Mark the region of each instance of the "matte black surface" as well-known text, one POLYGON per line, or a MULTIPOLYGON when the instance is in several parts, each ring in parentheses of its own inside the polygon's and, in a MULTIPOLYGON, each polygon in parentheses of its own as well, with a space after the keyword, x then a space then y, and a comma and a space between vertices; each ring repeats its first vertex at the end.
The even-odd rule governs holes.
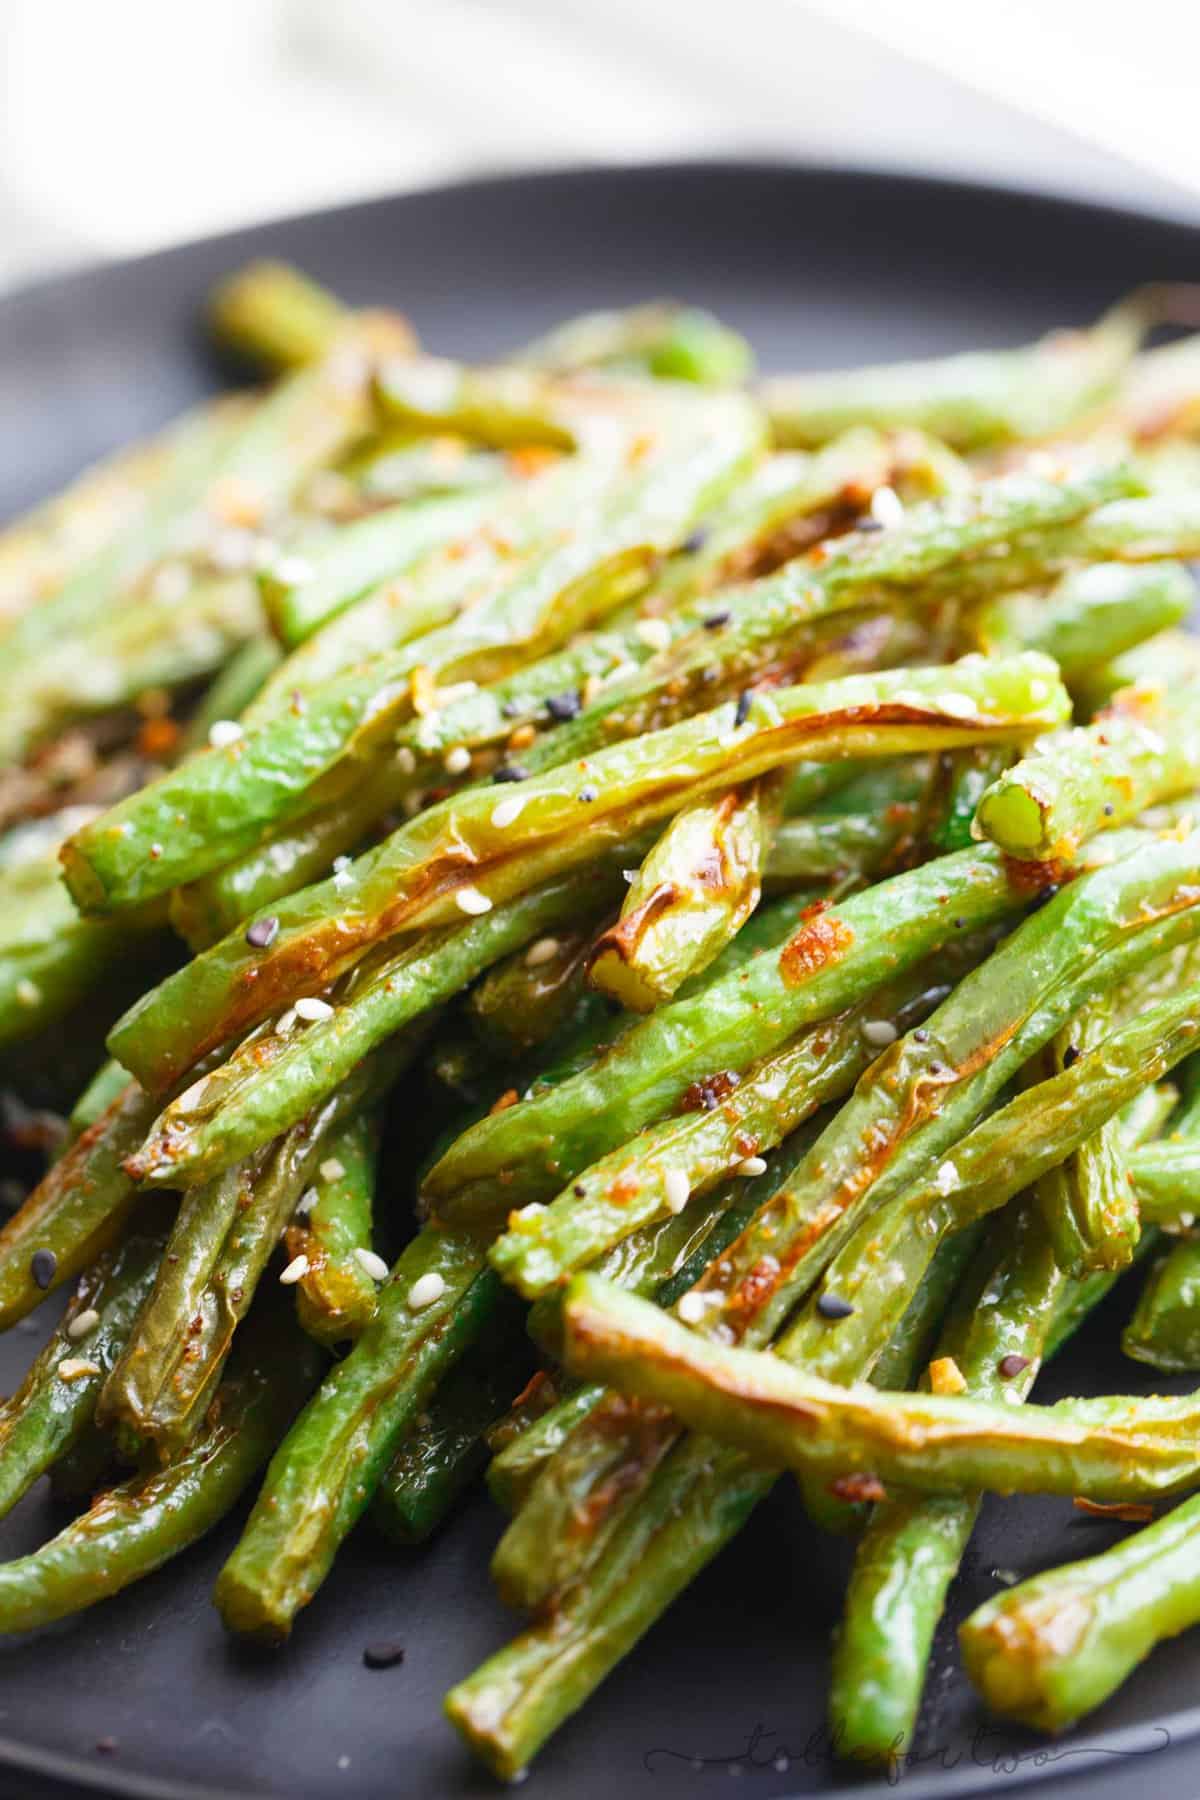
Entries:
MULTIPOLYGON (((713 306, 752 336, 767 366, 824 365, 1024 339, 1050 325, 1082 321, 1141 279, 1200 277, 1200 234, 1179 225, 1039 198, 907 179, 770 166, 724 165, 574 173, 485 182, 293 220, 47 284, 0 302, 0 516, 41 496, 96 454, 163 421, 213 385, 195 320, 209 282, 253 254, 289 256, 354 300, 398 302, 434 349, 474 356, 511 346, 574 310, 669 292, 713 306)), ((0 1794, 36 1799, 81 1791, 64 1777, 113 1793, 377 1799, 495 1794, 440 1718, 441 1692, 514 1629, 485 1580, 499 1517, 480 1496, 428 1550, 400 1554, 360 1531, 284 1652, 255 1654, 226 1642, 207 1597, 234 1528, 95 1613, 0 1647, 0 1794), (362 1667, 362 1646, 386 1637, 406 1643, 404 1664, 378 1673, 362 1667)), ((531 1779, 530 1794, 672 1800, 710 1795, 882 1794, 884 1784, 832 1766, 822 1734, 828 1633, 837 1615, 848 1549, 811 1531, 786 1480, 744 1533, 545 1752, 531 1779)), ((900 1783, 906 1798, 1001 1792, 1053 1773, 1055 1800, 1114 1800, 1143 1786, 1189 1799, 1200 1791, 1200 1765, 1185 1745, 1199 1730, 1200 1643, 1190 1638, 1161 1651, 1085 1729, 1053 1746, 985 1725, 957 1671, 949 1626, 937 1646, 918 1764, 900 1783)), ((991 1502, 950 1607, 954 1623, 996 1586, 995 1568, 1024 1574, 1113 1542, 1114 1528, 1085 1521, 1064 1500, 991 1502)), ((1144 1371, 1120 1358, 1115 1336, 1131 1296, 1119 1290, 1103 1316, 1042 1383, 1041 1396, 1147 1387, 1144 1371)), ((0 1529, 0 1556, 31 1550, 57 1523, 40 1489, 0 1529)), ((0 1387, 11 1387, 39 1340, 21 1329, 0 1342, 0 1387)))

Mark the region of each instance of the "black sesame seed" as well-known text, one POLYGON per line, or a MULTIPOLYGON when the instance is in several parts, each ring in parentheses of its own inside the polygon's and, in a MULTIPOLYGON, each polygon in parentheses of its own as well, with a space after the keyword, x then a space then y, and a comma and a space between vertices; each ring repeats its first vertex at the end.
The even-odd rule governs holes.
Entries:
POLYGON ((1110 802, 1104 804, 1103 813, 1105 817, 1112 817, 1115 812, 1115 807, 1114 803, 1110 802))
POLYGON ((599 789, 595 786, 591 784, 586 784, 579 792, 577 797, 580 802, 591 804, 599 798, 599 789))
POLYGON ((928 1031, 922 1028, 918 1028, 913 1033, 913 1037, 916 1042, 923 1044, 929 1042, 929 1035, 928 1031))
POLYGON ((571 691, 549 697, 546 702, 546 708, 551 718, 558 722, 566 722, 578 716, 583 706, 582 694, 578 691, 571 691))
POLYGON ((497 767, 493 773, 493 782, 498 783, 520 782, 529 778, 529 771, 522 765, 514 763, 506 763, 497 767))
POLYGON ((577 1197, 585 1197, 587 1190, 585 1185, 581 1182, 574 1185, 574 1192, 577 1197))
POLYGON ((740 728, 746 721, 750 711, 753 697, 750 690, 744 690, 738 698, 734 719, 734 728, 740 728))
POLYGON ((929 1065, 929 1073, 936 1076, 945 1072, 945 1065, 934 1058, 929 1065))
POLYGON ((1063 1070, 1070 1069, 1079 1058, 1081 1053, 1077 1047, 1073 1045, 1069 1045, 1063 1055, 1063 1070))
POLYGON ((42 1247, 33 1253, 30 1260, 30 1273, 36 1286, 44 1291, 49 1289, 57 1271, 57 1255, 51 1250, 42 1247))
POLYGON ((251 947, 265 949, 271 945, 279 931, 279 919, 273 915, 250 924, 246 931, 245 940, 251 947))
POLYGON ((816 1303, 817 1312, 824 1318, 834 1321, 843 1319, 852 1315, 856 1309, 852 1304, 839 1295, 831 1291, 826 1291, 819 1296, 816 1303))
POLYGON ((369 1670, 385 1670, 404 1662, 405 1652, 404 1646, 393 1640, 381 1640, 368 1644, 363 1651, 363 1662, 369 1670))
POLYGON ((856 529, 861 532, 870 533, 882 531, 884 527, 883 522, 868 514, 862 517, 857 523, 856 529))
POLYGON ((956 929, 963 929, 966 924, 966 919, 961 916, 954 918, 953 923, 956 929))
POLYGON ((684 539, 681 545, 682 552, 693 554, 702 549, 707 542, 709 534, 707 530, 702 528, 697 528, 684 539))
POLYGON ((730 611, 726 609, 707 615, 702 621, 704 629, 711 631, 718 630, 729 622, 732 616, 730 611))
POLYGON ((998 1370, 1002 1377, 1007 1379, 1016 1376, 1029 1366, 1030 1358, 1014 1353, 1010 1353, 1004 1356, 998 1363, 998 1370))
POLYGON ((501 704, 501 715, 507 719, 515 718, 520 715, 522 708, 520 701, 516 699, 511 699, 501 704))

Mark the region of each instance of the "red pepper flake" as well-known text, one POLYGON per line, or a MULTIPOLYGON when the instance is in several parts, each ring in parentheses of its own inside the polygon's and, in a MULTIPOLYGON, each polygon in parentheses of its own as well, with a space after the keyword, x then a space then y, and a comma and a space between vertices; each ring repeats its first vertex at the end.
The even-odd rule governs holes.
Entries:
POLYGON ((1019 859, 1005 854, 1003 860, 1007 877, 1013 888, 1020 894, 1035 895, 1046 890, 1059 888, 1069 879, 1072 872, 1069 866, 1060 860, 1048 859, 1043 861, 1019 859))
POLYGON ((867 1473, 851 1473, 834 1479, 829 1485, 829 1492, 835 1498, 849 1502, 882 1502, 887 1498, 886 1489, 877 1476, 867 1473))
POLYGON ((701 1079, 692 1084, 685 1090, 680 1103, 681 1110, 685 1112, 712 1111, 740 1084, 740 1076, 737 1072, 726 1070, 701 1079))
POLYGON ((780 953, 780 970, 786 986, 798 986, 829 964, 840 960, 855 942, 853 930, 840 918, 822 914, 807 919, 785 944, 780 953))
POLYGON ((175 751, 180 734, 180 727, 169 716, 147 719, 138 732, 137 747, 139 754, 151 760, 165 760, 175 751))
POLYGON ((489 1116, 493 1116, 507 1110, 518 1102, 519 1096, 518 1091, 514 1088, 510 1088, 501 1095, 493 1104, 489 1110, 489 1116))
POLYGON ((1081 1496, 1076 1496, 1073 1501, 1074 1508, 1094 1518, 1131 1523, 1147 1523, 1154 1518, 1154 1508, 1150 1503, 1127 1502, 1100 1503, 1081 1496))

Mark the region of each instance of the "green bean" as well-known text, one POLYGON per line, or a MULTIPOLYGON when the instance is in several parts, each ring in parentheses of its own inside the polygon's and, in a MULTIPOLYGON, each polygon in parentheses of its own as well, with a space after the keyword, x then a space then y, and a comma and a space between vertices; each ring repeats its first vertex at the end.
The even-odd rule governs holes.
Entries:
POLYGON ((688 1111, 649 1128, 590 1168, 549 1205, 514 1212, 489 1255, 493 1266, 528 1299, 548 1293, 577 1269, 639 1227, 684 1208, 692 1194, 702 1193, 749 1160, 765 1173, 764 1152, 772 1149, 821 1106, 845 1093, 879 1050, 875 1038, 892 1037, 930 1012, 949 990, 929 966, 921 966, 846 1010, 801 1034, 781 1050, 755 1064, 726 1093, 714 1087, 712 1108, 688 1111))
POLYGON ((1055 660, 1068 684, 1188 618, 1198 597, 1195 581, 1180 563, 1164 562, 1132 567, 1118 563, 1097 563, 1066 574, 1048 597, 1015 593, 986 605, 972 622, 972 631, 984 652, 995 654, 1015 647, 1041 650, 1055 660))
POLYGON ((1200 1210, 1200 1146, 1192 1139, 1177 1143, 1169 1139, 1133 1153, 1128 1159, 1127 1170, 1141 1214, 1151 1223, 1184 1224, 1200 1210))
POLYGON ((568 1366, 581 1376, 615 1381, 625 1392, 668 1406, 696 1429, 713 1431, 765 1464, 839 1475, 859 1469, 928 1493, 969 1486, 1003 1492, 1083 1493, 1101 1501, 1169 1497, 1200 1481, 1195 1441, 1196 1400, 1111 1396, 1028 1409, 967 1399, 892 1392, 885 1395, 865 1383, 844 1387, 803 1372, 776 1355, 712 1345, 653 1305, 585 1273, 574 1277, 564 1305, 568 1366))
POLYGON ((380 1096, 415 1053, 421 1040, 412 1035, 398 1039, 358 1067, 327 1101, 258 1154, 239 1163, 213 1181, 185 1191, 155 1287, 125 1353, 105 1384, 98 1409, 102 1419, 127 1425, 161 1449, 173 1448, 189 1436, 210 1400, 238 1328, 247 1313, 264 1270, 312 1176, 340 1138, 340 1129, 351 1116, 380 1096))
POLYGON ((881 813, 851 813, 826 816, 793 817, 779 821, 773 829, 764 875, 767 882, 816 882, 840 877, 877 878, 887 873, 911 841, 919 810, 912 801, 896 800, 881 813))
POLYGON ((487 1465, 488 1453, 484 1435, 530 1376, 531 1349, 520 1327, 520 1312, 514 1301, 511 1316, 495 1319, 487 1342, 468 1349, 436 1391, 420 1429, 405 1438, 377 1488, 371 1510, 372 1521, 385 1536, 404 1546, 424 1542, 434 1531, 463 1492, 487 1465))
POLYGON ((1029 859, 1071 858, 1080 843, 1097 829, 1131 820, 1159 801, 1190 792, 1200 784, 1200 711, 1190 694, 1163 695, 1156 701, 1130 696, 1120 699, 1091 726, 1064 733, 1001 775, 978 802, 976 830, 1013 855, 1029 859))
POLYGON ((672 997, 686 979, 705 970, 737 932, 758 903, 775 802, 774 788, 755 783, 712 795, 675 815, 641 866, 622 905, 619 920, 598 938, 588 960, 588 983, 634 1012, 647 1012, 672 997))
POLYGON ((980 798, 1015 759, 1009 747, 989 745, 950 753, 941 758, 928 803, 930 841, 940 852, 947 853, 964 848, 973 841, 972 829, 980 798))
POLYGON ((88 1510, 35 1553, 0 1566, 0 1631, 11 1633, 30 1630, 93 1605, 153 1571, 202 1536, 231 1509, 264 1462, 314 1382, 322 1358, 319 1350, 300 1335, 285 1314, 251 1326, 215 1404, 196 1438, 163 1468, 133 1478, 99 1495, 88 1510))
POLYGON ((489 1325, 502 1291, 496 1278, 483 1268, 482 1246, 468 1237, 426 1229, 404 1250, 380 1296, 377 1313, 347 1357, 333 1368, 274 1455, 243 1536, 219 1577, 215 1599, 225 1623, 237 1633, 278 1639, 288 1635, 297 1612, 310 1601, 332 1565, 341 1542, 367 1506, 405 1434, 412 1427, 438 1381, 489 1325))
MULTIPOLYGON (((129 1165, 139 1181, 173 1186, 206 1178, 246 1156, 295 1123, 347 1078, 365 1054, 448 998, 499 957, 577 913, 578 901, 575 881, 562 876, 462 924, 412 938, 371 967, 352 972, 332 1002, 333 1011, 312 1021, 297 1019, 294 1009, 250 1037, 209 1077, 203 1088, 166 1107, 129 1165)), ((596 871, 596 891, 615 891, 620 879, 615 867, 596 871)))
POLYGON ((777 376, 764 381, 761 392, 777 443, 802 447, 821 443, 850 424, 870 423, 882 429, 915 424, 959 450, 971 451, 1065 432, 1115 399, 1120 382, 1154 317, 1139 294, 1108 312, 1088 331, 1056 333, 1022 349, 959 353, 948 357, 835 372, 777 376))
POLYGON ((514 363, 553 374, 566 374, 589 368, 615 365, 659 377, 693 382, 708 386, 738 385, 747 379, 753 367, 753 354, 745 339, 704 310, 671 302, 654 302, 626 309, 590 313, 568 320, 514 354, 514 363))
POLYGON ((303 366, 325 355, 347 319, 342 303, 306 275, 286 263, 258 259, 221 281, 208 297, 209 325, 218 345, 272 372, 303 366))
POLYGON ((263 635, 249 640, 235 653, 209 686, 189 718, 180 740, 180 752, 185 754, 208 747, 211 727, 221 721, 240 719, 280 663, 281 653, 272 639, 263 635))
POLYGON ((377 1283, 356 1252, 371 1252, 377 1130, 375 1122, 365 1112, 352 1115, 344 1126, 327 1137, 300 1210, 284 1235, 289 1263, 302 1256, 308 1264, 297 1285, 297 1314, 304 1330, 319 1343, 332 1346, 361 1335, 377 1308, 377 1283))
MULTIPOLYGON (((1196 1240, 1186 1237, 1169 1248, 1152 1269, 1121 1337, 1124 1354, 1168 1372, 1178 1372, 1200 1367, 1200 1335, 1196 1320, 1198 1258, 1196 1240)), ((1135 1174, 1137 1158, 1129 1159, 1140 1202, 1153 1197, 1175 1207, 1175 1216, 1188 1219, 1187 1185, 1177 1180, 1172 1200, 1171 1161, 1187 1164, 1197 1160, 1189 1156, 1200 1130, 1200 1093, 1193 1079, 1188 1096, 1172 1121, 1172 1129, 1160 1142, 1150 1145, 1145 1156, 1157 1159, 1157 1178, 1142 1185, 1135 1174)), ((1192 1198, 1200 1191, 1193 1180, 1192 1198)))
POLYGON ((1200 1499, 1193 1497, 1168 1515, 1100 1555, 1045 1572, 995 1597, 972 1613, 960 1630, 960 1642, 968 1676, 993 1710, 1044 1730, 1062 1731, 1108 1698, 1158 1642, 1179 1634, 1200 1619, 1200 1586, 1197 1579, 1195 1548, 1200 1499))
POLYGON ((421 671, 440 680, 494 678, 547 650, 643 589, 659 556, 676 541, 709 498, 737 475, 756 448, 757 423, 745 405, 720 420, 725 429, 614 480, 563 541, 551 543, 509 582, 443 630, 335 676, 228 747, 188 762, 115 809, 94 829, 78 834, 63 851, 69 886, 83 909, 104 911, 191 880, 254 846, 266 828, 302 803, 309 790, 347 756, 360 756, 386 741, 413 698, 412 682, 421 671))
POLYGON ((0 1231, 0 1329, 6 1329, 30 1312, 55 1288, 81 1274, 121 1235, 138 1196, 121 1164, 141 1141, 155 1113, 154 1102, 136 1084, 128 1081, 97 1119, 66 1151, 0 1231), (39 1250, 50 1254, 39 1258, 36 1277, 32 1261, 39 1250))
POLYGON ((470 990, 466 1009, 477 1044, 490 1054, 524 1053, 552 1038, 581 1013, 603 1004, 586 993, 584 981, 584 956, 592 940, 595 918, 556 931, 516 950, 494 965, 470 990))
POLYGON ((164 1236, 149 1229, 153 1221, 146 1220, 147 1229, 130 1234, 120 1246, 103 1253, 81 1279, 68 1308, 17 1390, 0 1407, 0 1516, 8 1513, 35 1480, 75 1446, 92 1421, 100 1385, 124 1347, 138 1310, 152 1284, 162 1252, 164 1236))

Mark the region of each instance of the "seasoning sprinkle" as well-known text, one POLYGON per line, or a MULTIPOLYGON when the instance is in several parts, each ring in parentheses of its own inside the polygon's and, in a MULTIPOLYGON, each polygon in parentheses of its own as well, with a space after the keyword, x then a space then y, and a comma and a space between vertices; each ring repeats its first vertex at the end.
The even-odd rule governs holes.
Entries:
POLYGON ((33 1252, 30 1261, 30 1273, 35 1284, 41 1291, 49 1290, 57 1271, 57 1257, 54 1251, 44 1248, 39 1248, 33 1252))
POLYGON ((567 722, 578 716, 582 709, 583 701, 581 692, 573 691, 549 697, 546 702, 546 709, 550 717, 557 722, 567 722))
POLYGON ((702 623, 704 630, 715 631, 729 623, 732 615, 728 609, 722 609, 704 617, 702 623))
POLYGON ((586 784, 580 790, 577 797, 580 802, 587 804, 595 803, 599 796, 599 790, 594 784, 586 784))
POLYGON ((738 729, 746 723, 751 708, 753 696, 749 689, 742 691, 737 700, 734 718, 734 728, 738 729))
POLYGON ((494 783, 505 783, 520 782, 528 779, 529 771, 520 764, 512 763, 500 764, 494 771, 492 778, 494 783))
POLYGON ((388 1266, 384 1259, 372 1250, 364 1247, 356 1247, 354 1251, 355 1259, 368 1277, 376 1282, 386 1281, 389 1271, 388 1266))
POLYGON ((88 1358, 66 1358, 59 1362, 56 1372, 59 1378, 66 1382, 71 1382, 94 1375, 98 1376, 103 1372, 98 1364, 88 1358))
POLYGON ((255 921, 245 931, 245 941, 253 948, 266 949, 273 943, 279 931, 280 925, 278 917, 272 915, 255 921))
POLYGON ((826 1290, 819 1295, 816 1304, 817 1313, 828 1320, 835 1321, 851 1316, 856 1311, 852 1304, 836 1293, 826 1290))
POLYGON ((407 1296, 407 1306, 413 1311, 423 1310, 438 1300, 445 1293, 446 1285, 444 1277, 435 1271, 430 1271, 417 1279, 412 1285, 407 1296))
POLYGON ((967 1385, 966 1380, 953 1357, 943 1357, 932 1360, 928 1370, 931 1390, 936 1396, 951 1396, 965 1392, 967 1385))
POLYGON ((309 1272, 310 1264, 309 1256, 301 1252, 291 1260, 280 1274, 279 1279, 281 1285, 293 1285, 297 1283, 309 1272))

